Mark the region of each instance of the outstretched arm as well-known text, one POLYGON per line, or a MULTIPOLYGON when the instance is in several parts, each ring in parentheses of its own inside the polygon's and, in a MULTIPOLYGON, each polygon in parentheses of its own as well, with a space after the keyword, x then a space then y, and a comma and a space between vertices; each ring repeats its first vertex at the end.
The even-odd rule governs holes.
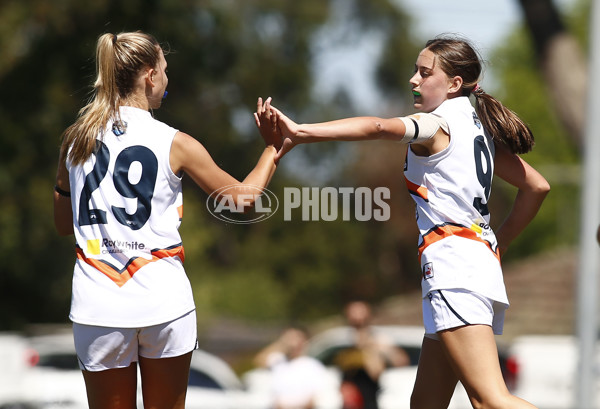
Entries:
POLYGON ((355 117, 314 124, 297 124, 276 108, 270 107, 283 138, 283 144, 277 155, 277 161, 296 145, 303 143, 310 143, 328 141, 351 141, 374 140, 378 139, 395 141, 422 146, 425 154, 429 154, 436 149, 436 144, 447 144, 448 136, 445 120, 433 114, 417 114, 406 117, 385 118, 373 117, 355 117))
POLYGON ((406 128, 403 122, 397 118, 386 119, 375 117, 356 117, 343 119, 320 123, 308 124, 297 124, 286 116, 280 111, 273 107, 277 117, 277 123, 283 135, 283 144, 278 154, 278 159, 287 153, 296 145, 304 143, 310 143, 330 141, 356 141, 382 139, 395 140, 401 139, 406 132, 406 128))
POLYGON ((537 213, 544 199, 550 190, 550 186, 544 177, 517 155, 512 153, 506 147, 496 144, 495 167, 495 172, 498 176, 512 185, 519 188, 511 210, 509 214, 502 224, 496 231, 496 235, 501 255, 505 253, 509 245, 525 228, 530 223, 537 213))

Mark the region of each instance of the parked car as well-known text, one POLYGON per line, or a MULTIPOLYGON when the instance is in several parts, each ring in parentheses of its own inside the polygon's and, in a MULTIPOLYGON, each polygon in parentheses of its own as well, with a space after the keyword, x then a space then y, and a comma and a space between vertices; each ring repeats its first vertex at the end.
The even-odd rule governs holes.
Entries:
POLYGON ((40 408, 47 409, 58 407, 70 409, 88 408, 84 381, 79 368, 71 331, 65 330, 50 334, 28 337, 28 342, 30 350, 30 368, 25 374, 24 383, 27 396, 33 404, 40 408))
MULTIPOLYGON (((76 355, 71 330, 28 338, 18 337, 23 342, 21 358, 22 362, 14 365, 15 369, 10 372, 2 370, 2 378, 18 380, 18 387, 12 395, 0 400, 0 409, 84 409, 88 408, 85 386, 76 355)), ((268 409, 268 403, 262 396, 246 391, 243 384, 226 362, 208 352, 197 350, 193 353, 192 358, 186 404, 186 409, 268 409)), ((138 407, 143 407, 141 392, 141 385, 138 379, 138 407)), ((0 336, 0 347, 4 344, 0 336)))
MULTIPOLYGON (((529 335, 515 338, 510 347, 511 360, 515 368, 515 383, 514 394, 541 408, 548 409, 570 409, 575 407, 575 390, 576 374, 578 359, 576 337, 565 335, 529 335)), ((596 376, 596 392, 594 408, 600 408, 600 377, 596 376)), ((600 362, 600 355, 595 355, 596 362, 600 362)))
POLYGON ((269 409, 269 397, 262 394, 246 390, 245 386, 227 363, 216 356, 201 350, 197 350, 193 352, 186 403, 186 409, 241 409, 269 409))
MULTIPOLYGON (((405 350, 409 356, 411 362, 408 366, 386 369, 379 379, 380 389, 378 396, 379 409, 398 409, 409 408, 410 398, 415 380, 418 361, 420 354, 424 331, 421 326, 373 326, 373 332, 386 338, 395 345, 405 350)), ((308 350, 308 354, 317 358, 327 365, 333 365, 333 359, 338 352, 353 346, 353 335, 355 330, 350 327, 343 326, 327 330, 311 339, 308 350)), ((472 407, 463 386, 459 383, 449 406, 450 409, 468 409, 472 407)), ((514 369, 508 356, 503 349, 499 350, 501 367, 507 384, 511 383, 512 372, 514 369)))

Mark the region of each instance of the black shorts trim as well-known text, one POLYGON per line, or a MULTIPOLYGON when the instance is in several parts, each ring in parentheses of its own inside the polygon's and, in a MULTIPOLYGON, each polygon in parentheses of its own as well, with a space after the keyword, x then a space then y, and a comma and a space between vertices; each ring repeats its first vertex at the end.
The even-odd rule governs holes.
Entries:
POLYGON ((441 290, 436 290, 444 302, 452 313, 462 322, 466 325, 470 325, 470 323, 465 320, 450 304, 446 298, 444 296, 441 290))

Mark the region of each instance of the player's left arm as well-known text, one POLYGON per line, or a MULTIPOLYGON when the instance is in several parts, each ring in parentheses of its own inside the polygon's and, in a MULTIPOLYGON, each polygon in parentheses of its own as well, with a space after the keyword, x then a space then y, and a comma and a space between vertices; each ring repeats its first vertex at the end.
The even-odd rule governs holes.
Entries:
POLYGON ((445 120, 437 115, 429 113, 416 114, 405 117, 384 118, 376 117, 353 117, 320 123, 304 124, 297 124, 276 108, 271 106, 272 110, 277 118, 277 125, 284 138, 282 147, 278 152, 277 161, 297 144, 331 141, 346 141, 383 140, 397 141, 405 144, 420 145, 425 148, 424 154, 433 154, 436 150, 434 143, 441 144, 445 147, 449 140, 448 128, 445 120))
POLYGON ((517 194, 510 212, 502 224, 496 231, 496 235, 501 256, 506 251, 510 243, 520 234, 536 215, 544 199, 550 190, 550 186, 544 177, 526 162, 503 145, 496 144, 495 165, 495 174, 505 181, 518 188, 517 194))

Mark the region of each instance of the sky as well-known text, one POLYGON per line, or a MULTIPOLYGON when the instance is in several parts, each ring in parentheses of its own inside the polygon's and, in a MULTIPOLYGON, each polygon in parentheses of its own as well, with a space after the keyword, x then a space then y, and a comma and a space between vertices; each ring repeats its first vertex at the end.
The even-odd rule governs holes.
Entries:
MULTIPOLYGON (((485 58, 487 53, 518 24, 520 24, 523 16, 517 0, 463 0, 450 2, 441 0, 394 0, 413 16, 417 31, 417 35, 424 39, 428 39, 440 33, 447 32, 460 32, 473 41, 485 58)), ((553 0, 560 9, 567 9, 574 4, 575 0, 553 0)))
MULTIPOLYGON (((441 33, 455 33, 469 38, 485 60, 489 60, 491 52, 522 20, 522 13, 517 0, 462 0, 458 1, 430 0, 393 0, 412 16, 415 36, 423 42, 441 33)), ((348 35, 343 29, 348 0, 338 0, 335 16, 318 38, 324 43, 316 45, 323 50, 328 50, 317 55, 314 64, 316 76, 314 92, 318 97, 327 98, 340 88, 347 88, 356 107, 364 114, 376 114, 382 110, 376 108, 380 102, 372 76, 374 67, 367 62, 376 59, 383 50, 377 46, 377 36, 364 35, 346 46, 329 47, 326 43, 327 39, 348 35)), ((486 66, 482 86, 493 84, 493 70, 486 66)), ((573 6, 576 0, 554 0, 559 8, 566 9, 573 6)))

